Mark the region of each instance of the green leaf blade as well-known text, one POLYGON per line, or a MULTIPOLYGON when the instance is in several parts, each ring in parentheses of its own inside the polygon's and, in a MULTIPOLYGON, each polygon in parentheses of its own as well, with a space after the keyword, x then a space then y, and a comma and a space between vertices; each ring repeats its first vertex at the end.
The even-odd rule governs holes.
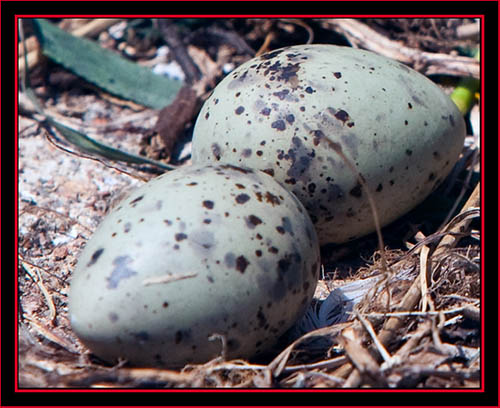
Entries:
POLYGON ((94 42, 90 40, 73 36, 57 27, 44 19, 34 19, 34 23, 38 37, 45 55, 74 73, 110 93, 148 107, 156 109, 160 109, 170 104, 175 98, 178 92, 183 85, 181 81, 170 79, 153 73, 150 69, 131 62, 108 50, 104 49, 94 42))

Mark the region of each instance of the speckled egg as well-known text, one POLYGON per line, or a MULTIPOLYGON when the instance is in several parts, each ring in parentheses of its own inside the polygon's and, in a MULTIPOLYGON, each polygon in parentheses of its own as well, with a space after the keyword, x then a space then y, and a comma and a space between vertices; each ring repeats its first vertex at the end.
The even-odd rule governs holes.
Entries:
POLYGON ((363 50, 330 45, 301 45, 280 49, 257 57, 243 64, 222 80, 204 104, 195 125, 193 140, 193 163, 202 163, 223 161, 259 169, 273 176, 298 197, 310 213, 321 243, 341 243, 374 231, 374 222, 367 195, 358 181, 358 177, 342 158, 342 154, 350 161, 372 192, 382 225, 386 225, 414 207, 432 192, 451 170, 462 149, 465 135, 465 125, 460 113, 448 96, 429 79, 400 63, 363 50))
POLYGON ((102 359, 111 362, 124 359, 135 365, 146 366, 179 367, 189 363, 205 362, 220 355, 230 358, 248 358, 266 350, 304 313, 311 300, 317 283, 320 260, 317 236, 307 212, 298 200, 271 177, 263 172, 223 164, 185 167, 165 174, 145 184, 123 201, 107 215, 82 252, 72 278, 69 300, 69 311, 72 328, 83 343, 102 359))

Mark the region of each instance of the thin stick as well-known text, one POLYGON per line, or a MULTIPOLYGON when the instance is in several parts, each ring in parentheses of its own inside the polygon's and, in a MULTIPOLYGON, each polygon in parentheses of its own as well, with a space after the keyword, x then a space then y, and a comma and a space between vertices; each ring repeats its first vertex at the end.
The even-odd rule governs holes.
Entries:
POLYGON ((308 39, 305 44, 310 44, 313 42, 314 38, 314 33, 310 26, 300 19, 284 18, 279 19, 284 22, 286 22, 298 25, 306 30, 308 34, 308 39))
POLYGON ((428 277, 430 276, 431 266, 431 262, 429 256, 430 250, 428 246, 424 245, 421 250, 420 255, 420 283, 422 304, 421 309, 422 312, 425 312, 427 309, 428 298, 427 297, 428 277))
POLYGON ((404 46, 398 41, 394 41, 377 32, 362 22, 355 19, 333 18, 335 19, 321 19, 320 23, 330 29, 334 30, 338 33, 343 34, 351 43, 356 48, 360 47, 387 57, 397 60, 406 64, 412 64, 426 75, 437 74, 443 74, 467 77, 479 78, 480 74, 480 65, 476 58, 456 56, 441 53, 423 52, 417 49, 404 46))
MULTIPOLYGON (((434 252, 434 256, 436 257, 442 254, 447 247, 453 247, 457 243, 459 238, 458 238, 450 233, 462 233, 469 225, 472 219, 466 218, 461 221, 455 224, 453 219, 447 226, 446 229, 447 235, 442 238, 434 252)), ((461 214, 466 212, 473 208, 479 207, 480 203, 480 183, 478 183, 475 188, 473 192, 467 201, 462 208, 461 214)))
POLYGON ((29 265, 23 261, 21 261, 22 266, 28 274, 38 286, 45 298, 49 311, 49 319, 51 324, 54 324, 57 314, 56 308, 51 295, 47 289, 44 284, 40 273, 37 267, 31 264, 35 269, 36 275, 33 274, 29 265))
POLYGON ((195 272, 190 274, 186 274, 182 275, 181 274, 175 275, 166 275, 144 279, 142 282, 143 285, 146 286, 157 284, 164 284, 173 282, 177 281, 194 277, 198 276, 195 272))
POLYGON ((266 36, 263 43, 259 49, 256 53, 255 56, 259 56, 267 52, 269 46, 274 37, 275 36, 273 32, 269 32, 266 36))
POLYGON ((37 320, 33 317, 26 315, 28 314, 23 314, 23 319, 29 322, 30 326, 38 332, 38 333, 52 342, 59 345, 70 353, 77 354, 78 352, 75 347, 75 346, 48 329, 37 320))
POLYGON ((366 319, 357 311, 355 311, 356 316, 370 336, 374 342, 376 347, 384 361, 390 366, 393 364, 394 360, 387 350, 378 338, 370 322, 366 319))
POLYGON ((283 372, 285 373, 298 371, 302 370, 306 370, 331 368, 335 368, 348 361, 347 357, 343 356, 335 357, 336 358, 329 359, 314 363, 298 365, 293 365, 284 367, 283 372))
POLYGON ((465 305, 455 308, 446 310, 430 311, 424 311, 426 312, 418 311, 411 311, 389 312, 384 313, 378 312, 364 313, 359 315, 367 317, 393 317, 412 317, 410 316, 427 317, 436 316, 441 313, 446 314, 453 314, 457 313, 464 312, 464 316, 466 311, 470 309, 471 314, 479 311, 476 306, 477 302, 474 303, 465 305))

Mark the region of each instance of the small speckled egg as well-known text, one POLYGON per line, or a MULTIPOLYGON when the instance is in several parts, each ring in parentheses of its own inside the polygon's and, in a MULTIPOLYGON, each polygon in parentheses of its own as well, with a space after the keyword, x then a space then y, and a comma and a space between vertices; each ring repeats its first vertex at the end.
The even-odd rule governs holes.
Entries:
POLYGON ((382 225, 386 225, 414 207, 430 194, 451 170, 462 149, 465 135, 465 125, 460 113, 448 96, 429 79, 400 63, 363 50, 330 45, 301 45, 281 49, 259 56, 243 64, 221 81, 203 106, 195 126, 192 146, 194 163, 228 162, 262 170, 273 176, 298 197, 309 212, 321 242, 341 243, 374 231, 375 227, 368 199, 356 175, 338 152, 339 149, 356 169, 372 192, 382 225))
POLYGON ((181 367, 188 363, 204 362, 223 354, 228 358, 249 358, 266 350, 304 313, 312 298, 317 281, 320 262, 319 247, 314 227, 306 211, 298 200, 271 177, 260 171, 222 164, 184 167, 165 174, 145 184, 118 205, 103 221, 82 252, 72 278, 69 300, 70 319, 73 330, 85 345, 104 361, 115 362, 120 358, 141 366, 181 367))

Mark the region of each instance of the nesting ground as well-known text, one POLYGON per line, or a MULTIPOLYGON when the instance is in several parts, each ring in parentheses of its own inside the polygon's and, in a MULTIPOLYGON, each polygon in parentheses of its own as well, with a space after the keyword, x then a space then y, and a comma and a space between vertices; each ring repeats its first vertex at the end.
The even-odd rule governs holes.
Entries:
MULTIPOLYGON (((125 361, 116 367, 106 366, 89 352, 72 333, 67 316, 67 295, 73 269, 83 247, 109 209, 126 194, 163 171, 151 165, 127 165, 79 152, 56 131, 46 125, 22 96, 19 117, 18 277, 19 335, 19 387, 268 387, 331 388, 344 387, 479 388, 481 375, 480 269, 479 164, 478 102, 467 116, 468 134, 460 161, 442 187, 418 208, 382 231, 386 250, 381 252, 375 235, 344 245, 322 247, 322 274, 310 311, 311 321, 302 323, 268 356, 257 361, 224 361, 220 358, 203 365, 193 365, 177 371, 128 367, 125 361), (375 275, 382 278, 341 322, 318 329, 318 311, 331 291, 354 282, 369 282, 375 275)), ((449 93, 471 62, 451 65, 451 60, 418 58, 424 54, 457 56, 457 51, 477 47, 473 19, 357 20, 358 25, 338 20, 250 19, 201 21, 194 19, 168 24, 148 19, 129 23, 116 19, 92 34, 99 43, 143 65, 179 72, 189 87, 176 102, 185 104, 182 110, 155 111, 112 97, 41 57, 30 68, 31 85, 47 113, 64 123, 116 148, 182 166, 189 165, 190 137, 199 107, 215 84, 236 66, 257 54, 287 45, 319 42, 385 48, 375 41, 382 37, 389 57, 399 57, 393 50, 405 46, 416 56, 410 65, 433 79, 449 93), (171 50, 165 58, 159 50, 166 46, 171 50)), ((54 21, 70 32, 85 26, 89 20, 54 21)), ((31 37, 29 21, 24 34, 31 37)))

